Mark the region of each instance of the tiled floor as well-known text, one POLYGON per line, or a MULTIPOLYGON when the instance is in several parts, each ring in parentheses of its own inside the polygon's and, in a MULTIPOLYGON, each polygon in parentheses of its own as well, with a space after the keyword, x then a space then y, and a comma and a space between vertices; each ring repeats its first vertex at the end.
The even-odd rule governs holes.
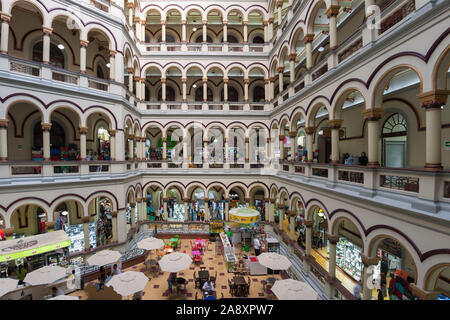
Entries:
MULTIPOLYGON (((222 293, 225 298, 233 298, 229 292, 228 281, 233 278, 233 273, 228 273, 222 256, 215 256, 215 243, 211 241, 203 259, 204 264, 201 266, 205 266, 212 276, 217 272, 216 289, 218 298, 222 298, 222 293)), ((145 272, 150 279, 145 288, 143 300, 167 300, 169 297, 166 292, 168 288, 167 280, 169 273, 164 273, 155 277, 151 277, 149 273, 145 272)), ((198 294, 198 298, 202 298, 202 293, 200 289, 195 289, 193 278, 194 271, 198 276, 199 266, 194 266, 177 274, 188 280, 187 288, 187 295, 179 297, 170 297, 170 299, 183 300, 194 300, 196 291, 198 294)), ((246 282, 250 276, 251 281, 250 292, 250 298, 273 298, 264 293, 262 281, 266 281, 270 277, 281 279, 280 275, 275 275, 253 276, 245 275, 246 282)), ((182 239, 181 249, 176 250, 180 252, 190 253, 190 239, 182 239)), ((80 296, 83 301, 88 297, 84 291, 78 291, 69 295, 80 296)), ((133 270, 134 271, 140 271, 146 267, 142 264, 139 264, 123 271, 133 270)), ((236 248, 237 256, 241 248, 236 248)))

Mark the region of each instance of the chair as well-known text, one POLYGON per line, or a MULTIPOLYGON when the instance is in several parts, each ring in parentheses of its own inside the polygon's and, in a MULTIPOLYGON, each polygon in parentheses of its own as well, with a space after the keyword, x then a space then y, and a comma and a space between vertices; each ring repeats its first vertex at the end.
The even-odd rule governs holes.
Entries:
POLYGON ((210 279, 213 283, 215 287, 216 284, 217 274, 217 270, 215 273, 215 274, 214 278, 213 276, 210 276, 210 279))
POLYGON ((229 292, 232 295, 230 296, 234 296, 235 292, 234 288, 235 290, 235 286, 234 285, 228 278, 229 292))
POLYGON ((201 289, 201 283, 200 278, 196 276, 196 272, 194 270, 194 275, 195 289, 201 289))

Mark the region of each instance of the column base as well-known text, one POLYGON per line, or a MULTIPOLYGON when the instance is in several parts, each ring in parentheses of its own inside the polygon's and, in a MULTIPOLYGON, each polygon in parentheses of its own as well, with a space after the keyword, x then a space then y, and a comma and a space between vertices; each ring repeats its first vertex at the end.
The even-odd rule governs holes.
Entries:
POLYGON ((430 171, 439 171, 443 170, 443 166, 440 164, 430 164, 426 163, 424 167, 425 170, 430 171))
POLYGON ((8 161, 8 157, 0 157, 0 161, 8 161))
POLYGON ((380 166, 379 162, 368 162, 367 167, 372 168, 380 167, 380 166))

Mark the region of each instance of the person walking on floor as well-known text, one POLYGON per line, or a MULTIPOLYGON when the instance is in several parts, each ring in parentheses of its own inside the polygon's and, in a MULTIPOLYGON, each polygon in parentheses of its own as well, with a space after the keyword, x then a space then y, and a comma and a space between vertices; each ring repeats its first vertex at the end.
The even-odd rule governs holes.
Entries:
POLYGON ((253 244, 255 252, 255 256, 259 256, 261 252, 261 246, 260 242, 256 236, 253 241, 253 244))
POLYGON ((353 292, 353 295, 357 298, 355 299, 361 300, 361 281, 357 281, 359 282, 356 282, 353 292))

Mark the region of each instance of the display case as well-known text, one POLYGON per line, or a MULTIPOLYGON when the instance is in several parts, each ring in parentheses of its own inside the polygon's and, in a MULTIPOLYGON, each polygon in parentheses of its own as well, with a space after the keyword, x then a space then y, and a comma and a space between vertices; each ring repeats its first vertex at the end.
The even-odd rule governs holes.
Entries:
POLYGON ((231 245, 225 232, 221 232, 220 234, 220 238, 222 242, 223 250, 223 254, 226 265, 228 272, 232 272, 234 267, 237 262, 237 259, 235 253, 235 248, 231 245))
MULTIPOLYGON (((359 281, 361 278, 362 267, 361 254, 361 248, 360 248, 347 240, 343 237, 341 237, 336 245, 336 265, 338 266, 356 280, 359 281)), ((329 253, 329 244, 326 249, 329 253)))
POLYGON ((280 243, 277 238, 273 237, 274 236, 267 235, 265 243, 266 252, 273 252, 280 253, 280 243))

